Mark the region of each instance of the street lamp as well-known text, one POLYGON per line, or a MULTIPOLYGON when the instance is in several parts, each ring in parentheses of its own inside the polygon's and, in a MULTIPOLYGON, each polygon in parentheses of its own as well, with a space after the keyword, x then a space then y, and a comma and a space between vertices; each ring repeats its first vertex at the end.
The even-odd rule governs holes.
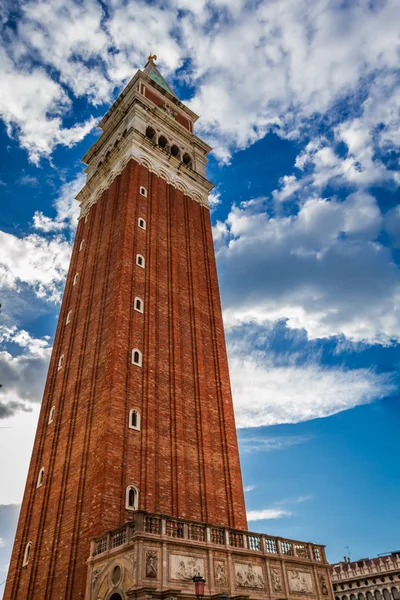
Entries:
POLYGON ((204 588, 206 580, 199 574, 196 574, 192 579, 193 583, 194 581, 195 591, 196 596, 198 599, 202 599, 204 595, 204 588))

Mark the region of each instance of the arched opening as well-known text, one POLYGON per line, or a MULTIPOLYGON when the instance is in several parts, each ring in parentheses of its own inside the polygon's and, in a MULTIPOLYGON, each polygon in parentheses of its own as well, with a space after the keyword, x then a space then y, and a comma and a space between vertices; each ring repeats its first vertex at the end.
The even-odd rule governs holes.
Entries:
POLYGON ((180 153, 180 150, 178 146, 174 144, 174 145, 171 146, 171 154, 175 157, 179 157, 180 153))
POLYGON ((168 145, 168 142, 165 136, 161 135, 158 140, 158 144, 161 148, 166 149, 168 145))
POLYGON ((29 541, 25 548, 23 560, 23 566, 25 566, 27 565, 29 561, 32 544, 32 543, 33 542, 29 541))
POLYGON ((142 365, 142 354, 138 349, 134 349, 132 352, 132 363, 136 365, 141 367, 142 365))
POLYGON ((54 418, 55 406, 53 406, 50 411, 49 415, 48 424, 50 424, 52 422, 54 418))
POLYGON ((185 153, 184 155, 183 153, 182 161, 184 164, 190 167, 192 166, 192 162, 191 158, 189 154, 185 153))
POLYGON ((137 430, 140 430, 140 414, 134 409, 132 409, 129 414, 129 428, 137 430))
POLYGON ((136 488, 132 485, 127 487, 126 494, 126 509, 131 510, 137 510, 138 508, 138 492, 136 488))
POLYGON ((383 592, 384 600, 392 600, 391 595, 388 589, 384 589, 383 592))
POLYGON ((379 590, 376 590, 374 594, 375 598, 375 600, 382 600, 382 596, 379 590))
POLYGON ((138 225, 141 229, 145 230, 146 228, 146 222, 143 218, 139 218, 138 221, 138 225))
POLYGON ((110 596, 110 600, 123 600, 121 595, 118 593, 113 593, 111 597, 110 596))
POLYGON ((365 600, 364 594, 360 592, 359 594, 358 592, 358 600, 365 600))
POLYGON ((399 595, 398 589, 394 587, 391 588, 391 593, 394 600, 399 600, 400 596, 399 595))
POLYGON ((145 260, 143 256, 139 254, 137 254, 136 259, 136 264, 141 267, 144 268, 145 266, 145 260))
POLYGON ((143 313, 143 301, 138 297, 136 297, 134 301, 134 310, 138 312, 143 313))
POLYGON ((146 129, 146 137, 150 139, 150 140, 154 140, 156 133, 154 129, 150 126, 149 125, 146 129))
POLYGON ((38 478, 37 481, 37 488, 41 487, 42 483, 43 483, 44 475, 44 467, 42 467, 39 472, 38 478))
POLYGON ((368 590, 366 594, 367 600, 373 600, 373 597, 371 592, 369 591, 368 590))

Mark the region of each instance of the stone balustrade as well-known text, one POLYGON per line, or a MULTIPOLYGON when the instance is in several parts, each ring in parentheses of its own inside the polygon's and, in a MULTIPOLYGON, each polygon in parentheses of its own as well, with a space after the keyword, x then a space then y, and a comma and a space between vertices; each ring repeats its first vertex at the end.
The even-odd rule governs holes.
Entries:
POLYGON ((386 573, 386 572, 400 570, 400 552, 395 552, 390 555, 369 559, 364 559, 352 562, 345 562, 333 565, 331 568, 331 577, 333 582, 338 582, 351 579, 351 578, 364 577, 368 575, 386 573))
POLYGON ((226 548, 249 551, 261 554, 283 557, 294 557, 318 563, 327 563, 325 555, 324 546, 276 537, 245 531, 235 530, 203 523, 171 518, 167 516, 147 513, 143 511, 135 511, 133 519, 124 525, 92 540, 91 553, 92 557, 98 556, 116 548, 126 545, 138 537, 144 535, 156 538, 182 540, 206 546, 222 546, 226 548))

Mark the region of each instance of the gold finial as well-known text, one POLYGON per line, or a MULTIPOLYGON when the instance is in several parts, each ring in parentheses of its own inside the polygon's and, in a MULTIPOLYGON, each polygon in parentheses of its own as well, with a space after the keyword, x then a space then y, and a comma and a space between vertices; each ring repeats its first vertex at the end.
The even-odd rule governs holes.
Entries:
POLYGON ((147 60, 153 62, 157 60, 157 56, 155 55, 149 55, 147 60))

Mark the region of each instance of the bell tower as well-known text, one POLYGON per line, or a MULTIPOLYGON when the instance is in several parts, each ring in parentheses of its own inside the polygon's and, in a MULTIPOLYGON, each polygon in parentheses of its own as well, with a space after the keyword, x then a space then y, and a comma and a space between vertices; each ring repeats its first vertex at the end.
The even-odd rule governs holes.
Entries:
POLYGON ((206 179, 205 168, 210 147, 193 133, 197 116, 177 98, 150 56, 143 71, 138 71, 100 122, 101 135, 85 156, 87 182, 77 197, 81 212, 62 304, 4 597, 8 600, 105 600, 194 598, 193 576, 197 576, 197 589, 210 599, 225 593, 237 598, 332 598, 323 546, 248 532, 208 203, 212 184, 206 179))
POLYGON ((85 156, 87 182, 77 198, 82 207, 56 335, 5 594, 5 600, 84 598, 89 539, 130 520, 136 509, 244 529, 246 518, 207 197, 212 186, 204 175, 209 147, 192 132, 197 116, 180 102, 155 65, 151 56, 143 71, 138 71, 100 122, 101 135, 85 156))

